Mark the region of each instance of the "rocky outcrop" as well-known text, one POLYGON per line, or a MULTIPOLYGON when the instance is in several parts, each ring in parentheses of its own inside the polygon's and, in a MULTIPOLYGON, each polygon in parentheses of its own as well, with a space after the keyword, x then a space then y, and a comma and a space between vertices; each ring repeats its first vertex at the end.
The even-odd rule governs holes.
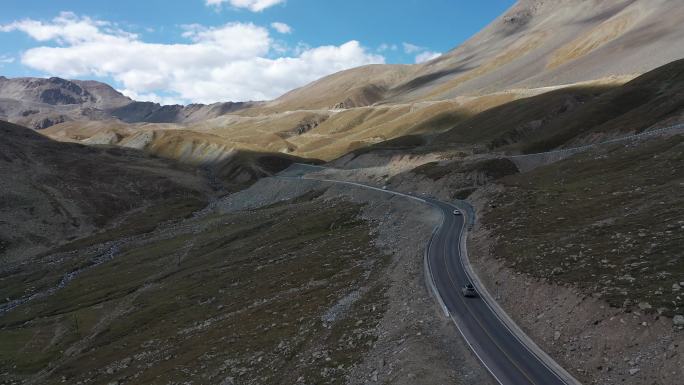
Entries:
POLYGON ((17 100, 26 103, 46 104, 53 106, 59 106, 79 104, 85 106, 95 106, 103 108, 129 103, 130 99, 117 92, 105 84, 91 81, 71 81, 55 77, 47 78, 18 78, 12 79, 4 78, 0 79, 0 98, 17 100), (93 89, 98 96, 90 92, 89 88, 93 89))

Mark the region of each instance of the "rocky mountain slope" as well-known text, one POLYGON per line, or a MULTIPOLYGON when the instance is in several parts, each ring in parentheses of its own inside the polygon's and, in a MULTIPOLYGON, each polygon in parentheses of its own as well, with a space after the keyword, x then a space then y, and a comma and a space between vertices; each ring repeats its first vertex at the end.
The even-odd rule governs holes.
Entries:
POLYGON ((347 99, 354 101, 348 106, 358 106, 378 103, 400 103, 449 99, 461 95, 478 95, 511 89, 532 88, 576 83, 591 80, 639 74, 681 58, 684 53, 684 31, 677 27, 684 19, 684 11, 676 0, 587 0, 522 0, 482 31, 455 49, 429 62, 413 66, 375 66, 358 68, 327 77, 283 96, 272 103, 275 108, 302 106, 323 108, 344 105, 347 99), (360 99, 361 94, 374 96, 360 99), (333 95, 338 99, 331 103, 333 95))
MULTIPOLYGON (((203 155, 201 160, 193 163, 192 159, 163 153, 153 157, 139 149, 107 146, 85 146, 81 144, 57 142, 26 128, 0 121, 0 176, 4 182, 0 188, 0 254, 4 260, 29 257, 39 252, 123 221, 130 222, 132 231, 140 231, 156 222, 179 217, 203 207, 212 196, 242 189, 263 177, 272 175, 288 167, 292 162, 305 160, 285 155, 235 151, 208 163, 203 155), (181 158, 184 162, 170 161, 163 158, 181 158)), ((178 152, 188 151, 184 148, 176 148, 178 152)), ((175 141, 182 146, 186 141, 175 141)), ((167 138, 171 143, 175 138, 167 138)))
POLYGON ((0 76, 0 119, 37 129, 43 129, 59 123, 75 121, 82 122, 117 119, 127 123, 144 122, 167 123, 179 123, 199 121, 222 115, 243 108, 250 104, 240 103, 218 103, 211 105, 196 105, 182 106, 178 105, 162 106, 156 103, 134 101, 104 83, 93 81, 67 80, 55 77, 47 79, 41 78, 20 78, 10 79, 0 76))
POLYGON ((0 124, 0 299, 0 383, 204 383, 211 384, 290 383, 485 384, 493 381, 468 350, 425 289, 423 265, 424 246, 439 218, 421 206, 375 192, 311 181, 267 177, 306 157, 328 160, 328 168, 310 176, 363 182, 404 192, 470 201, 475 220, 468 238, 469 255, 486 285, 510 315, 544 349, 585 384, 675 384, 684 376, 683 261, 679 256, 683 231, 684 141, 681 131, 599 145, 564 159, 531 158, 525 168, 515 155, 595 143, 684 122, 682 41, 684 9, 676 0, 523 0, 461 47, 423 65, 361 67, 327 77, 272 101, 256 105, 164 106, 130 101, 103 84, 56 79, 2 80, 2 114, 44 128, 39 133, 7 123, 0 124), (64 118, 61 124, 35 124, 55 116, 64 118))
MULTIPOLYGON (((52 79, 38 81, 52 84, 50 93, 62 95, 61 102, 76 100, 77 104, 49 104, 32 94, 21 96, 10 87, 0 106, 0 117, 36 128, 43 128, 63 121, 67 123, 61 131, 79 130, 77 122, 99 121, 96 135, 111 138, 111 127, 128 122, 135 131, 138 123, 160 123, 154 130, 182 129, 216 135, 203 137, 204 145, 293 154, 298 156, 330 160, 354 150, 408 135, 438 134, 455 127, 467 126, 469 119, 483 112, 519 100, 537 96, 544 102, 546 93, 556 99, 550 107, 558 110, 571 109, 609 89, 620 86, 640 75, 678 59, 684 54, 684 32, 678 27, 684 19, 684 11, 675 0, 568 0, 556 1, 522 0, 482 31, 460 46, 432 61, 416 65, 374 65, 343 71, 292 91, 273 101, 261 103, 221 103, 209 106, 160 106, 153 103, 127 102, 106 86, 52 79), (78 96, 77 87, 92 96, 78 96)), ((544 114, 538 107, 525 127, 511 127, 491 137, 495 145, 512 144, 521 133, 537 135, 555 111, 544 114)), ((59 140, 90 140, 82 135, 65 133, 54 137, 59 140)), ((197 143, 196 134, 189 134, 188 140, 197 143)))
POLYGON ((97 148, 56 142, 25 128, 0 121, 0 176, 3 182, 0 188, 0 256, 5 265, 11 260, 21 260, 68 241, 94 232, 129 216, 138 227, 144 226, 142 218, 145 214, 155 220, 162 220, 193 211, 204 205, 210 188, 194 170, 171 162, 147 157, 137 151, 117 148, 97 148), (164 207, 167 212, 163 215, 152 214, 164 207))
POLYGON ((596 147, 588 152, 529 172, 508 176, 474 194, 470 199, 479 206, 478 216, 481 224, 472 243, 483 275, 490 278, 489 286, 499 291, 507 308, 548 352, 552 352, 586 383, 615 384, 677 383, 683 374, 684 352, 684 319, 678 321, 674 317, 683 313, 684 260, 678 257, 684 237, 684 166, 684 134, 596 147))
POLYGON ((653 70, 623 85, 610 87, 604 86, 566 88, 529 98, 522 99, 491 109, 459 123, 449 130, 435 137, 432 142, 439 144, 450 143, 469 143, 486 145, 489 150, 510 151, 529 153, 548 151, 556 148, 577 146, 611 139, 679 123, 684 112, 684 96, 681 91, 684 81, 684 60, 678 60, 653 70))
POLYGON ((79 265, 68 285, 54 293, 59 297, 33 298, 6 315, 0 307, 0 334, 5 342, 0 349, 0 375, 5 383, 32 381, 36 383, 58 383, 63 378, 72 383, 136 383, 159 384, 174 383, 190 375, 207 384, 235 383, 236 379, 245 384, 297 382, 300 377, 308 381, 341 384, 344 376, 373 342, 375 328, 386 306, 384 295, 386 287, 375 277, 385 269, 388 259, 372 247, 367 224, 357 218, 359 207, 339 202, 331 204, 303 199, 288 205, 281 204, 247 213, 214 213, 186 221, 183 225, 166 224, 147 236, 131 237, 111 251, 111 262, 97 264, 99 248, 72 246, 79 254, 64 252, 45 258, 53 266, 48 270, 39 262, 14 271, 1 271, 3 299, 20 297, 26 281, 31 281, 31 293, 42 293, 79 265), (39 339, 36 345, 26 339, 29 334, 39 339), (362 287, 362 291, 350 292, 348 287, 362 287))

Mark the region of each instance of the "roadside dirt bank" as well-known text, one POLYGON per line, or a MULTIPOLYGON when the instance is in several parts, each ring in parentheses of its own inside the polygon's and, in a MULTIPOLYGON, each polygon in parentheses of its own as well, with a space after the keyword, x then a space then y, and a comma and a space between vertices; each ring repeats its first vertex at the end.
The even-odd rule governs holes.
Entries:
POLYGON ((452 323, 443 316, 426 286, 423 268, 423 257, 426 244, 433 229, 440 219, 440 215, 423 204, 372 190, 307 180, 291 180, 268 178, 260 181, 251 188, 236 194, 218 203, 219 209, 229 211, 255 208, 295 197, 314 190, 326 190, 320 199, 332 199, 341 197, 352 202, 365 204, 362 216, 372 224, 375 232, 376 246, 392 256, 389 266, 380 278, 388 283, 388 308, 375 331, 376 341, 360 363, 351 370, 347 384, 462 384, 493 384, 491 377, 480 364, 461 339, 452 323))
MULTIPOLYGON (((592 295, 586 295, 573 287, 556 285, 548 281, 533 277, 506 266, 501 256, 492 255, 492 249, 497 236, 478 224, 468 237, 469 258, 483 282, 505 310, 526 333, 543 349, 584 384, 679 384, 684 376, 684 333, 673 326, 672 319, 640 311, 627 312, 623 309, 609 306, 606 302, 592 295)), ((480 214, 488 203, 487 197, 499 187, 492 185, 472 195, 472 201, 480 214)))

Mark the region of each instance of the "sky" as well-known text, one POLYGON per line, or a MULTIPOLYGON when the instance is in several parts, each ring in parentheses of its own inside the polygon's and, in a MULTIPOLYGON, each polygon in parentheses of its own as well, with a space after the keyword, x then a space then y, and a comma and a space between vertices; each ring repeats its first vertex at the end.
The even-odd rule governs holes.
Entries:
POLYGON ((514 4, 514 0, 231 0, 3 0, 3 11, 0 15, 0 74, 9 77, 34 76, 57 76, 72 79, 92 79, 106 82, 133 99, 170 104, 209 103, 224 101, 268 100, 322 77, 342 70, 368 64, 408 64, 424 62, 452 49, 476 33, 514 4))

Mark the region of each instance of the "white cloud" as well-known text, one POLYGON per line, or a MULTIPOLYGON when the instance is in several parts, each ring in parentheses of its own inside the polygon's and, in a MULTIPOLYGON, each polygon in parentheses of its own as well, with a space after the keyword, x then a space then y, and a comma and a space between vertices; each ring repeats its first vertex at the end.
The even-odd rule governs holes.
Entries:
POLYGON ((439 57, 442 53, 428 50, 426 47, 424 47, 413 44, 405 42, 402 43, 404 52, 407 54, 416 54, 415 59, 415 63, 422 63, 439 57))
POLYGON ((378 52, 393 51, 397 51, 398 47, 396 44, 392 44, 382 43, 377 49, 378 52))
POLYGON ((271 43, 268 30, 250 23, 229 23, 221 27, 215 28, 210 28, 196 24, 184 26, 185 32, 181 35, 191 40, 198 45, 202 45, 220 47, 224 54, 228 54, 234 58, 248 58, 267 54, 271 43))
POLYGON ((418 63, 417 64, 429 61, 441 56, 441 52, 426 51, 419 54, 415 57, 415 63, 418 63))
POLYGON ((280 22, 273 22, 272 24, 271 22, 271 27, 281 34, 288 34, 292 33, 292 28, 287 24, 280 22))
POLYGON ((184 26, 183 38, 189 39, 187 43, 161 44, 144 42, 136 35, 119 30, 110 23, 63 13, 50 22, 42 22, 28 19, 0 26, 0 31, 22 31, 40 42, 55 42, 56 46, 45 45, 27 50, 21 57, 22 64, 50 75, 68 77, 110 77, 120 84, 128 95, 162 101, 210 103, 220 101, 238 101, 271 99, 314 80, 338 71, 366 64, 383 63, 384 57, 369 52, 356 40, 337 46, 309 47, 301 44, 291 57, 273 57, 279 52, 278 44, 271 39, 268 29, 249 23, 231 23, 218 27, 195 25, 184 26))
POLYGON ((111 23, 93 20, 87 17, 81 18, 70 12, 62 12, 49 23, 28 19, 17 21, 4 25, 0 25, 0 32, 22 31, 37 41, 44 42, 53 40, 62 45, 70 45, 96 41, 99 42, 110 42, 114 43, 137 38, 137 35, 125 32, 114 27, 111 23))
POLYGON ((425 48, 420 46, 415 45, 410 43, 404 42, 403 44, 402 42, 403 48, 405 53, 410 54, 418 52, 425 50, 425 48))
POLYGON ((4 55, 0 55, 0 65, 5 64, 9 64, 14 62, 15 60, 15 58, 11 56, 4 55))
POLYGON ((154 93, 146 93, 142 94, 137 92, 133 90, 125 89, 118 89, 117 91, 130 98, 137 101, 150 102, 158 103, 164 105, 176 105, 185 104, 184 101, 178 98, 165 96, 154 93))
POLYGON ((268 8, 276 5, 285 2, 285 0, 205 0, 206 4, 210 6, 215 6, 220 7, 224 3, 228 3, 232 6, 236 8, 248 9, 253 12, 260 12, 268 8))

